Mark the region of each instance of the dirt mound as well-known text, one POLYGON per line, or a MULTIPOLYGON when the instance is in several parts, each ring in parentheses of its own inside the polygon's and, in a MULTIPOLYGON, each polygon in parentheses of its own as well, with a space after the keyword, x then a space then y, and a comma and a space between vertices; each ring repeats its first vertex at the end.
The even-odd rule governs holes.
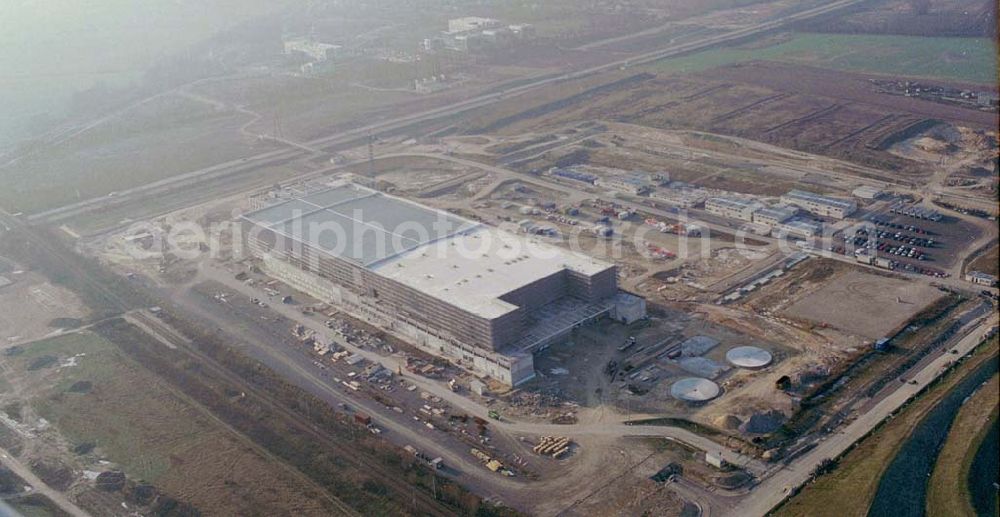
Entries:
POLYGON ((74 393, 89 393, 93 388, 92 382, 84 380, 76 382, 69 387, 67 391, 74 393))
POLYGON ((746 484, 752 479, 750 475, 743 471, 738 471, 736 472, 716 477, 714 480, 715 483, 727 489, 734 489, 746 484))
POLYGON ((99 474, 96 479, 96 486, 101 489, 110 492, 120 491, 125 485, 126 477, 124 473, 120 471, 106 471, 99 474))
POLYGON ((742 424, 741 420, 737 417, 733 415, 728 414, 726 415, 722 415, 716 418, 714 422, 715 426, 721 429, 732 430, 737 429, 742 424))
POLYGON ((753 414, 740 428, 742 432, 750 434, 766 434, 776 431, 785 422, 786 418, 784 414, 777 410, 766 411, 753 414))
POLYGON ((158 494, 157 489, 152 485, 143 483, 139 483, 126 490, 126 500, 138 505, 147 506, 155 500, 158 494))
POLYGON ((949 143, 930 137, 919 137, 914 142, 914 146, 926 152, 941 153, 945 152, 949 150, 949 143))
POLYGON ((96 445, 92 442, 82 442, 73 447, 73 452, 80 455, 84 455, 90 453, 94 449, 96 445))

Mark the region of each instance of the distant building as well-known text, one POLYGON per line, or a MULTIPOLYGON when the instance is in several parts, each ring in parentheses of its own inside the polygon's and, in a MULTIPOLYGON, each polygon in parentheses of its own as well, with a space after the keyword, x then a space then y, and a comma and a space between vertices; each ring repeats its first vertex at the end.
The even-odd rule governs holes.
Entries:
POLYGON ((497 19, 471 16, 452 19, 448 20, 448 33, 456 33, 476 31, 497 27, 501 24, 497 19))
POLYGON ((548 174, 552 176, 578 181, 591 185, 594 185, 598 179, 598 177, 592 174, 587 173, 571 168, 552 167, 548 170, 548 174))
POLYGON ((515 37, 519 39, 530 39, 536 37, 536 31, 534 26, 529 24, 516 24, 508 26, 508 28, 515 37))
POLYGON ((790 206, 777 206, 773 207, 765 207, 752 214, 752 221, 755 223, 765 225, 770 227, 774 227, 794 217, 798 212, 797 208, 790 206))
POLYGON ((997 93, 993 92, 988 92, 982 91, 977 93, 977 104, 981 106, 988 107, 997 107, 1000 100, 997 93))
POLYGON ((609 188, 632 195, 639 195, 650 191, 652 186, 647 175, 636 173, 632 173, 634 174, 609 176, 599 178, 595 183, 598 187, 609 188))
POLYGON ((647 316, 645 299, 628 293, 621 292, 616 295, 613 308, 611 314, 611 318, 624 324, 630 324, 647 316))
POLYGON ((505 26, 501 25, 500 21, 492 18, 474 17, 451 18, 448 22, 448 29, 442 32, 439 37, 425 39, 422 46, 425 51, 432 52, 440 50, 449 50, 459 52, 475 52, 495 48, 509 47, 518 41, 535 38, 535 28, 528 24, 520 24, 505 26))
POLYGON ((734 198, 710 198, 705 203, 705 208, 707 212, 724 217, 746 221, 752 221, 754 213, 765 206, 758 201, 750 199, 734 198))
POLYGON ((494 46, 503 46, 508 45, 513 41, 514 37, 513 33, 508 28, 502 27, 503 28, 490 29, 484 30, 480 33, 485 43, 494 46))
POLYGON ((966 280, 975 284, 984 285, 991 287, 996 286, 998 281, 995 276, 979 271, 971 271, 966 274, 966 280))
POLYGON ((303 54, 315 62, 322 62, 331 59, 335 59, 342 47, 338 45, 318 42, 311 38, 296 38, 284 41, 284 54, 290 54, 299 53, 303 54))
POLYGON ((776 237, 797 237, 809 239, 821 234, 823 226, 819 223, 802 219, 791 219, 776 226, 772 233, 776 237))
POLYGON ((650 194, 650 198, 654 200, 682 208, 692 208, 703 204, 707 198, 707 194, 704 190, 687 188, 675 189, 667 189, 659 188, 654 190, 650 194))
POLYGON ((838 219, 844 219, 857 210, 857 203, 854 201, 835 198, 798 190, 792 190, 781 197, 781 202, 785 204, 794 205, 816 215, 838 219))
POLYGON ((710 451, 706 453, 705 459, 708 464, 718 469, 722 469, 726 466, 727 462, 723 458, 721 453, 715 453, 710 451))
POLYGON ((249 252, 260 259, 265 273, 341 309, 393 330, 423 351, 452 360, 512 387, 534 377, 533 353, 569 336, 574 328, 613 314, 621 321, 644 317, 645 303, 632 296, 619 296, 616 265, 587 256, 350 183, 339 182, 322 189, 278 199, 241 217, 244 238, 249 252), (408 228, 405 234, 394 233, 399 226, 408 228))
POLYGON ((470 391, 480 396, 484 395, 487 391, 487 385, 483 382, 477 379, 473 379, 470 383, 470 391))
POLYGON ((874 187, 865 185, 857 188, 852 192, 852 195, 858 198, 868 200, 875 200, 883 195, 883 191, 874 187))

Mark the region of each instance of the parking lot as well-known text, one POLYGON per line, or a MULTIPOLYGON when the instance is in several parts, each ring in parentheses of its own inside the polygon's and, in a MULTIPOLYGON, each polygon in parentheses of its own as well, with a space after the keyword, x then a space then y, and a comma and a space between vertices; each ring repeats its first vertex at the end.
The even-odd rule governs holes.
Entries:
POLYGON ((863 250, 872 255, 889 260, 889 268, 934 277, 942 278, 950 276, 949 269, 955 266, 962 251, 979 236, 980 230, 968 222, 927 210, 916 211, 900 209, 894 206, 884 211, 868 214, 863 222, 835 235, 828 251, 848 256, 852 256, 863 250))
MULTIPOLYGON (((469 452, 471 448, 482 450, 501 462, 505 470, 518 479, 537 475, 554 466, 525 451, 522 444, 509 435, 493 431, 491 421, 455 408, 437 396, 421 389, 408 379, 420 376, 447 381, 457 369, 432 361, 431 357, 414 349, 402 349, 399 342, 342 313, 317 310, 312 300, 282 284, 268 284, 266 277, 252 273, 242 282, 252 286, 259 295, 250 296, 214 280, 193 286, 191 296, 201 298, 201 304, 247 324, 241 325, 258 338, 252 341, 270 343, 269 349, 258 347, 248 339, 244 351, 277 371, 285 372, 292 379, 311 378, 324 384, 334 399, 329 401, 345 412, 354 414, 360 431, 366 430, 415 451, 416 459, 428 462, 442 458, 437 466, 452 475, 463 477, 465 483, 476 484, 480 475, 492 480, 502 474, 487 471, 469 452), (280 314, 279 306, 291 308, 325 325, 338 338, 325 339, 310 332, 295 321, 280 314), (338 340, 381 356, 399 357, 404 366, 394 372, 337 344, 338 340), (468 479, 469 469, 481 470, 468 479)), ((463 382, 456 390, 468 391, 463 382)))

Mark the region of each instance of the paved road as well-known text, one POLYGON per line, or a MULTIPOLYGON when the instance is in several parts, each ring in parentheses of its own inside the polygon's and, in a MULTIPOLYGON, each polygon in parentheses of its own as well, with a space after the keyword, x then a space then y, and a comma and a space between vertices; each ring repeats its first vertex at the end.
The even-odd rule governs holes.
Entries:
POLYGON ((980 343, 985 335, 998 321, 997 315, 993 314, 952 347, 958 349, 960 355, 945 354, 928 363, 917 373, 908 376, 918 384, 900 384, 896 390, 839 432, 830 436, 815 448, 766 479, 752 492, 752 496, 744 499, 725 514, 734 517, 740 517, 764 515, 784 500, 792 490, 805 484, 816 467, 825 459, 838 457, 845 451, 922 390, 927 384, 945 372, 947 363, 967 354, 980 343))

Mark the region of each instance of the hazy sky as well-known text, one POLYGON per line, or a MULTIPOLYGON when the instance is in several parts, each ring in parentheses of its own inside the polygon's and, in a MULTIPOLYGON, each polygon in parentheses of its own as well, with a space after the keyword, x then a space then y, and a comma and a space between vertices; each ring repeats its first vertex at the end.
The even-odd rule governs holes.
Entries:
POLYGON ((234 24, 279 9, 284 2, 263 0, 0 0, 0 104, 6 108, 0 111, 0 147, 9 142, 25 119, 41 113, 59 110, 73 91, 90 87, 98 81, 114 84, 127 84, 141 75, 151 60, 178 52, 234 24))

